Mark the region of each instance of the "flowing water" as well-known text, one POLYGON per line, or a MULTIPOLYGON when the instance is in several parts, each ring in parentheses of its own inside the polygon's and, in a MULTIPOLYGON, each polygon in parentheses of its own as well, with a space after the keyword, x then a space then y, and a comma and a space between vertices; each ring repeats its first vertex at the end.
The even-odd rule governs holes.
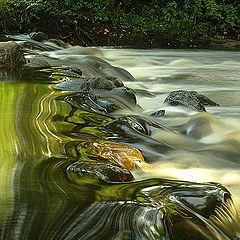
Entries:
POLYGON ((49 62, 53 67, 38 68, 23 72, 0 72, 0 177, 0 239, 84 239, 238 239, 240 232, 240 208, 238 204, 240 196, 240 52, 197 50, 125 49, 103 48, 84 48, 76 46, 63 49, 54 45, 35 43, 34 48, 26 50, 26 57, 36 54, 49 62), (138 103, 143 109, 122 110, 111 116, 95 113, 85 108, 80 108, 74 114, 70 104, 62 99, 67 93, 53 87, 63 78, 56 66, 77 65, 85 69, 84 74, 89 77, 103 73, 114 76, 126 76, 123 83, 136 91, 138 103), (121 183, 111 183, 102 181, 92 176, 77 177, 66 170, 78 159, 77 148, 82 140, 98 138, 127 144, 138 149, 142 152, 145 162, 139 163, 140 171, 133 171, 135 181, 121 183), (219 103, 220 107, 206 107, 207 112, 198 112, 186 108, 167 105, 164 100, 171 91, 180 89, 196 91, 219 103), (233 202, 203 214, 197 211, 214 191, 225 196, 227 190, 232 194, 233 202), (126 116, 135 123, 144 122, 147 134, 143 134, 123 125, 116 124, 117 119, 126 116), (127 73, 117 68, 107 67, 102 69, 92 65, 86 56, 98 57, 114 66, 127 70, 135 79, 129 77, 127 73), (195 212, 177 196, 184 197, 197 207, 195 212), (159 110, 165 110, 165 116, 155 117, 149 115, 159 110), (216 182, 223 186, 209 182, 216 182))

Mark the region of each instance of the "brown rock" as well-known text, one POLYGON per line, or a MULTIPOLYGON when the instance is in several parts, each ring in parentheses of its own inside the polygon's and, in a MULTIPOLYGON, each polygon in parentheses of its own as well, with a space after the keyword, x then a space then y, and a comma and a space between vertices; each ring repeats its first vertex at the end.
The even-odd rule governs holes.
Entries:
POLYGON ((23 49, 20 45, 12 41, 7 41, 9 42, 0 42, 0 68, 10 68, 19 67, 25 64, 25 59, 23 49))

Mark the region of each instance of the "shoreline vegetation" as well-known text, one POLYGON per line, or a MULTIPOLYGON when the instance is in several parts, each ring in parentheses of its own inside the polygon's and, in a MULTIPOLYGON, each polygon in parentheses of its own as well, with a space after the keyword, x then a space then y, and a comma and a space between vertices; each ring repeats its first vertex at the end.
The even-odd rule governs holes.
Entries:
POLYGON ((32 32, 44 32, 52 38, 60 39, 73 45, 92 46, 114 46, 142 48, 206 48, 215 49, 240 50, 240 4, 238 0, 160 0, 99 0, 95 1, 81 0, 77 1, 73 0, 0 0, 0 35, 13 34, 28 34, 32 32))

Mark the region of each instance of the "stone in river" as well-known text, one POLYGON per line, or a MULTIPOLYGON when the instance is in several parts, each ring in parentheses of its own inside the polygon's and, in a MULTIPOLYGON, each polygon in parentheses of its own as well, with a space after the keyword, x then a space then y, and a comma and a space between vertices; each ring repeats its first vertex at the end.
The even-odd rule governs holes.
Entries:
POLYGON ((131 170, 137 169, 139 168, 137 164, 137 163, 142 162, 144 162, 144 159, 140 151, 136 148, 135 148, 123 143, 113 142, 115 141, 96 139, 96 140, 85 142, 79 146, 80 150, 86 149, 84 151, 88 154, 96 156, 103 160, 124 168, 131 170))
POLYGON ((73 174, 77 174, 79 178, 80 177, 85 175, 89 175, 97 177, 102 180, 104 181, 113 182, 126 182, 134 180, 134 178, 130 171, 125 168, 120 167, 112 164, 106 163, 85 162, 78 161, 70 165, 67 169, 68 175, 73 174))
POLYGON ((13 68, 23 66, 21 65, 25 64, 25 59, 23 49, 20 45, 12 41, 7 41, 9 42, 0 42, 0 68, 13 68))
POLYGON ((191 109, 196 110, 200 112, 202 111, 206 111, 205 107, 203 106, 219 106, 219 104, 211 100, 207 97, 201 94, 199 94, 195 91, 188 91, 182 90, 178 90, 170 93, 167 97, 164 102, 174 106, 184 106, 191 109))

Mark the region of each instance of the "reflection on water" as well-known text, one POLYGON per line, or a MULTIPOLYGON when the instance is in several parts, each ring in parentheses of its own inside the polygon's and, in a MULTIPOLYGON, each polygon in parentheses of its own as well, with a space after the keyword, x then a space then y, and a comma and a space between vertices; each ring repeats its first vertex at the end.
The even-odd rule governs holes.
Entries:
MULTIPOLYGON (((56 67, 22 73, 1 75, 0 90, 0 128, 0 176, 0 239, 160 239, 238 239, 240 231, 238 205, 240 194, 240 166, 240 127, 239 123, 240 111, 240 81, 239 54, 235 52, 192 51, 178 50, 145 50, 90 48, 75 47, 53 51, 31 50, 46 58, 54 66, 75 65, 80 64, 84 68, 83 77, 88 77, 93 74, 115 75, 122 78, 126 86, 136 89, 138 103, 143 109, 123 110, 111 115, 93 111, 84 105, 78 108, 63 99, 70 93, 53 88, 64 74, 75 79, 79 76, 69 76, 66 69, 61 71, 56 67), (108 142, 129 144, 129 151, 134 151, 134 147, 140 150, 144 158, 136 157, 138 168, 130 172, 136 180, 122 183, 114 183, 103 178, 101 174, 111 174, 112 166, 106 171, 92 165, 101 161, 105 164, 107 153, 103 153, 98 149, 108 142), (198 113, 185 108, 168 106, 162 102, 170 91, 179 89, 196 90, 220 104, 220 107, 207 107, 208 112, 198 113), (105 65, 104 71, 92 73, 96 66, 91 63, 89 55, 100 57, 113 65, 128 70, 132 76, 120 69, 105 65), (148 114, 160 110, 165 110, 166 114, 158 118, 148 114), (95 152, 88 152, 89 145, 93 147, 95 152), (229 199, 232 193, 235 203, 229 199), (81 161, 90 162, 82 165, 81 161)), ((118 173, 123 179, 127 171, 118 173)), ((124 155, 115 157, 121 159, 124 155)))

